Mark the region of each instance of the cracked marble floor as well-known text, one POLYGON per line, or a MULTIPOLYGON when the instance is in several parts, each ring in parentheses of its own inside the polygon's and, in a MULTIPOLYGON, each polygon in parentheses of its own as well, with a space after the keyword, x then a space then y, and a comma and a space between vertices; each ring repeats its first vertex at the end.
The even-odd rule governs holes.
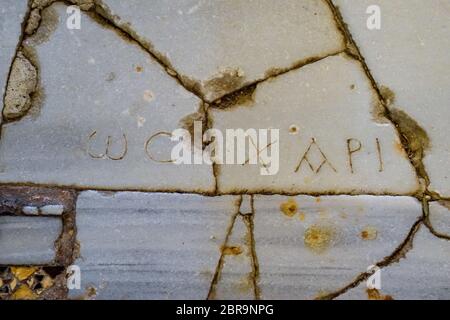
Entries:
POLYGON ((450 1, 358 0, 262 0, 256 1, 154 0, 3 0, 0 4, 0 84, 3 99, 0 146, 0 299, 17 299, 450 299, 450 184, 449 101, 450 1), (182 153, 196 164, 176 164, 172 160, 175 130, 205 133, 205 140, 186 139, 182 153), (239 145, 230 147, 216 135, 207 134, 241 128, 247 135, 242 144, 247 149, 239 163, 239 145), (276 139, 265 140, 264 129, 278 129, 276 139), (373 289, 374 269, 382 282, 373 289), (233 161, 220 161, 220 149, 233 161))

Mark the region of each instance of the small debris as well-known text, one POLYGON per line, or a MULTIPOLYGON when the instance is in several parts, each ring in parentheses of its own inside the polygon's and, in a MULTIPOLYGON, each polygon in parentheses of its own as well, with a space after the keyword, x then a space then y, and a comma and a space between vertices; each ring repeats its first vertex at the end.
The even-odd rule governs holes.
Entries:
POLYGON ((3 112, 5 119, 10 120, 14 120, 23 116, 31 107, 31 94, 37 90, 37 70, 23 54, 22 52, 19 52, 13 63, 11 72, 6 92, 5 100, 5 104, 3 112))
POLYGON ((33 206, 26 206, 22 208, 22 212, 27 215, 38 215, 39 213, 39 209, 37 207, 33 206))
POLYGON ((62 215, 64 211, 64 206, 60 205, 47 205, 40 208, 42 214, 49 215, 62 215))

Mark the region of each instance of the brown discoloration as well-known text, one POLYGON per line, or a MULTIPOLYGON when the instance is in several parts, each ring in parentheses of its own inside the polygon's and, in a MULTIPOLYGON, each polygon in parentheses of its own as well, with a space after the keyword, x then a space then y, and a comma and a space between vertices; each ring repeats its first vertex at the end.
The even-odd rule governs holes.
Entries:
POLYGON ((32 3, 31 7, 41 9, 49 6, 57 0, 33 0, 32 3))
POLYGON ((333 242, 335 238, 336 232, 332 227, 328 226, 313 225, 305 231, 304 239, 304 243, 307 248, 313 252, 319 254, 323 253, 329 249, 333 242))
POLYGON ((239 68, 225 68, 203 84, 203 91, 205 95, 210 95, 214 97, 221 97, 234 91, 240 88, 244 85, 245 73, 239 68))
POLYGON ((298 210, 298 206, 295 200, 296 199, 290 198, 289 200, 285 202, 280 205, 280 209, 285 215, 289 217, 293 217, 297 212, 298 210))
POLYGON ((392 105, 395 101, 396 96, 394 92, 389 88, 386 86, 381 86, 380 88, 380 92, 385 101, 388 106, 392 105))
POLYGON ((418 123, 403 111, 390 106, 389 111, 389 115, 392 120, 398 129, 403 146, 406 151, 411 162, 418 173, 418 175, 426 180, 427 184, 429 184, 429 180, 422 161, 426 152, 431 146, 430 140, 425 130, 420 127, 418 123))
POLYGON ((369 300, 394 300, 392 296, 388 295, 385 295, 381 294, 379 290, 375 289, 367 289, 366 292, 369 300))
POLYGON ((374 227, 368 226, 362 230, 360 235, 362 239, 367 241, 374 240, 377 238, 378 234, 378 232, 374 227))
POLYGON ((208 128, 208 121, 206 111, 205 112, 205 107, 201 104, 198 111, 188 115, 183 118, 179 121, 179 126, 184 129, 188 131, 190 133, 192 145, 196 146, 195 145, 194 143, 195 131, 195 122, 201 122, 201 126, 202 132, 205 132, 208 128))
POLYGON ((25 34, 30 35, 34 33, 37 29, 38 28, 41 21, 40 9, 33 9, 30 14, 30 16, 27 22, 27 24, 25 30, 25 34))
POLYGON ((89 286, 85 288, 85 291, 82 295, 72 298, 72 300, 90 300, 94 299, 97 295, 98 294, 97 290, 98 289, 93 286, 89 286))
POLYGON ((404 150, 403 146, 400 141, 396 140, 395 142, 394 140, 394 150, 399 154, 403 156, 407 155, 406 154, 405 150, 404 150))
POLYGON ((291 125, 289 128, 289 133, 293 135, 298 134, 299 132, 299 127, 295 125, 291 125))
MULTIPOLYGON (((48 41, 52 35, 58 27, 60 20, 58 13, 54 7, 48 7, 40 11, 39 21, 31 21, 30 32, 33 35, 25 40, 25 45, 33 46, 37 46, 48 41)), ((36 12, 34 20, 38 19, 36 12)), ((32 11, 35 12, 35 10, 32 11)))
POLYGON ((268 78, 275 77, 285 72, 285 69, 281 68, 278 68, 274 67, 269 69, 265 72, 265 78, 268 78))
POLYGON ((221 250, 223 255, 230 255, 235 256, 240 255, 243 251, 243 249, 239 246, 223 246, 221 250))
POLYGON ((253 85, 247 86, 239 90, 229 94, 216 101, 214 105, 221 109, 227 109, 232 108, 238 106, 249 106, 253 105, 254 101, 254 95, 257 85, 255 84, 253 85))
POLYGON ((449 211, 450 209, 450 201, 441 200, 443 201, 439 201, 439 204, 444 207, 448 209, 449 211))
POLYGON ((55 244, 56 252, 55 263, 58 265, 63 265, 68 266, 72 264, 79 255, 79 245, 76 240, 76 236, 77 228, 76 230, 75 209, 75 203, 74 201, 72 208, 63 214, 62 218, 63 222, 63 228, 62 232, 60 236, 57 240, 55 244))
POLYGON ((143 72, 143 67, 141 66, 136 66, 135 69, 136 72, 139 73, 143 72))

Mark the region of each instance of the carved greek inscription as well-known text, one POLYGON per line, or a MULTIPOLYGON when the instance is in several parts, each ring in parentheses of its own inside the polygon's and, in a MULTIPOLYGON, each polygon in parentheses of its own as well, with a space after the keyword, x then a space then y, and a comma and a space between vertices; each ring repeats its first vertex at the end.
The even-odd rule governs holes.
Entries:
POLYGON ((258 159, 268 174, 269 172, 268 165, 261 155, 261 153, 267 150, 273 145, 279 142, 278 141, 278 140, 271 142, 261 149, 258 149, 257 145, 251 136, 249 136, 249 141, 251 145, 250 147, 250 151, 248 152, 255 152, 256 154, 256 158, 254 157, 247 156, 246 160, 242 165, 252 164, 256 164, 255 160, 258 159), (250 160, 253 159, 253 161, 250 160))
POLYGON ((151 143, 159 137, 165 137, 169 139, 169 141, 172 136, 172 133, 166 132, 158 132, 146 140, 144 148, 146 154, 150 160, 160 163, 173 163, 172 159, 156 159, 152 153, 151 154, 150 147, 151 143))
POLYGON ((376 138, 377 151, 378 155, 379 165, 379 172, 383 172, 384 171, 384 167, 382 155, 381 146, 380 142, 378 138, 376 138))
POLYGON ((335 172, 337 172, 336 168, 334 167, 322 150, 318 144, 315 138, 312 138, 311 142, 306 151, 303 155, 300 161, 295 170, 296 174, 299 171, 303 163, 309 164, 308 165, 312 172, 317 173, 315 174, 319 173, 324 166, 327 165, 335 172), (312 152, 314 152, 314 150, 320 154, 322 161, 318 164, 315 166, 310 160, 308 156, 312 152))
POLYGON ((114 141, 113 136, 109 135, 108 136, 104 144, 105 146, 105 150, 103 153, 99 153, 95 154, 92 150, 92 145, 97 135, 97 131, 93 131, 88 137, 87 146, 87 152, 90 157, 94 159, 109 159, 115 161, 123 160, 128 152, 128 141, 126 135, 124 134, 119 138, 118 144, 121 147, 119 152, 113 155, 111 150, 113 146, 114 141))
MULTIPOLYGON (((313 173, 318 174, 324 166, 327 166, 337 173, 338 172, 336 168, 320 146, 315 138, 312 138, 311 142, 296 167, 294 172, 299 172, 303 164, 307 164, 307 165, 313 173), (313 152, 315 155, 315 162, 311 160, 313 152)), ((353 138, 346 139, 346 148, 348 168, 352 175, 358 173, 355 167, 355 162, 363 156, 364 145, 359 139, 353 138)), ((382 173, 384 170, 384 165, 382 151, 382 146, 379 138, 376 138, 374 142, 375 143, 376 155, 378 163, 378 167, 374 169, 382 173)))
POLYGON ((347 147, 349 163, 351 173, 354 174, 353 161, 353 154, 362 150, 362 144, 359 140, 351 138, 352 139, 347 139, 347 147))

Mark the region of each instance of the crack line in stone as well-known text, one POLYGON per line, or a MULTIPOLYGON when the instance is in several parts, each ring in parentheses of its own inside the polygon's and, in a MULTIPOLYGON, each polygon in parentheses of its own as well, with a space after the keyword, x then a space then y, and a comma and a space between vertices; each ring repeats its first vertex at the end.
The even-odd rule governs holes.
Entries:
MULTIPOLYGON (((389 266, 394 263, 398 263, 402 259, 406 259, 406 255, 409 251, 413 249, 413 243, 415 236, 423 223, 423 216, 414 223, 408 234, 405 239, 393 252, 393 253, 383 259, 374 265, 381 269, 385 268, 389 266)), ((340 289, 332 293, 327 294, 316 299, 319 300, 332 300, 344 294, 350 290, 355 288, 364 281, 365 281, 373 274, 370 272, 363 272, 358 275, 351 283, 340 289)))
POLYGON ((239 212, 242 201, 242 195, 237 201, 236 206, 236 210, 232 216, 231 221, 227 228, 226 236, 222 245, 220 248, 220 256, 211 282, 206 300, 212 300, 216 298, 215 296, 216 292, 217 284, 219 283, 224 262, 225 258, 224 252, 227 245, 228 245, 229 239, 233 231, 234 226, 237 218, 239 216, 239 212))

